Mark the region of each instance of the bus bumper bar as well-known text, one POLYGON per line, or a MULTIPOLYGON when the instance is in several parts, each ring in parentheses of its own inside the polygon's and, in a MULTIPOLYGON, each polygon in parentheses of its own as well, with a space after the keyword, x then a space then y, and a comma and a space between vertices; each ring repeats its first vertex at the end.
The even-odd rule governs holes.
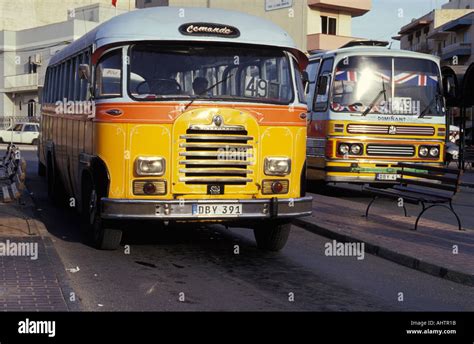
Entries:
POLYGON ((102 207, 101 218, 106 219, 114 220, 121 219, 149 219, 172 220, 211 220, 234 221, 241 219, 261 219, 292 218, 312 215, 312 197, 300 197, 302 198, 284 199, 279 198, 242 200, 222 199, 207 200, 203 199, 195 200, 191 199, 173 200, 138 200, 101 198, 102 207), (238 215, 199 215, 193 214, 193 206, 200 205, 230 205, 242 204, 242 213, 238 215))

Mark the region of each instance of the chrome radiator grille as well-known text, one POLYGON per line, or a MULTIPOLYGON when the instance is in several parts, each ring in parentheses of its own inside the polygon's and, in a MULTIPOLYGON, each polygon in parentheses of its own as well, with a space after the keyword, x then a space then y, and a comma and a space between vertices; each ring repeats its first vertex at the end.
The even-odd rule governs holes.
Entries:
POLYGON ((372 156, 380 156, 403 157, 411 157, 415 155, 415 147, 411 145, 391 145, 373 144, 369 144, 366 149, 367 155, 372 156))
POLYGON ((435 133, 435 128, 428 126, 417 126, 395 125, 381 125, 359 124, 348 124, 347 129, 348 133, 355 134, 373 134, 396 135, 406 135, 429 136, 433 136, 435 133))
POLYGON ((179 172, 179 181, 188 184, 224 184, 243 185, 253 181, 252 177, 253 171, 252 166, 255 153, 253 147, 254 138, 248 135, 247 130, 223 130, 201 129, 189 128, 185 135, 180 135, 179 172))

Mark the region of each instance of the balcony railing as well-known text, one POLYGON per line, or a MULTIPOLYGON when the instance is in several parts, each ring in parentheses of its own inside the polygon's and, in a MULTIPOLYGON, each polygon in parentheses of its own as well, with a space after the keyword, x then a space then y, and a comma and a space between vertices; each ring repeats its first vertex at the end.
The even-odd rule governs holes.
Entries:
POLYGON ((430 53, 431 51, 429 44, 425 42, 423 42, 419 43, 413 44, 409 50, 416 52, 425 53, 430 53))
POLYGON ((447 46, 442 49, 442 58, 444 59, 448 59, 454 56, 462 56, 471 55, 472 53, 472 46, 470 42, 460 42, 462 43, 458 43, 452 44, 447 46))
POLYGON ((308 0, 308 5, 312 8, 319 9, 323 9, 349 12, 353 16, 359 16, 364 14, 371 10, 371 0, 356 0, 358 1, 350 0, 308 0))
POLYGON ((351 37, 347 36, 331 35, 318 33, 319 34, 313 34, 307 35, 307 47, 308 51, 321 50, 332 50, 337 49, 346 44, 354 40, 360 40, 360 38, 351 37))
POLYGON ((22 74, 11 76, 4 76, 4 88, 6 92, 16 92, 21 91, 36 90, 39 84, 38 73, 34 73, 30 74, 22 74))

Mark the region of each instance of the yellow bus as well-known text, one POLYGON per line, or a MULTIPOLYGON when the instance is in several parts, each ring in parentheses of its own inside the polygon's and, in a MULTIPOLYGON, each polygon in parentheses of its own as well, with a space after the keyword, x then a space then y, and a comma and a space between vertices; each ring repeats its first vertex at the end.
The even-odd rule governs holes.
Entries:
POLYGON ((39 172, 46 174, 49 193, 53 199, 65 194, 77 208, 95 246, 102 249, 114 249, 119 246, 122 234, 120 220, 147 219, 165 223, 210 221, 253 228, 258 248, 277 251, 285 245, 289 234, 291 218, 311 215, 311 197, 305 196, 306 105, 301 77, 308 60, 285 31, 268 21, 241 13, 213 9, 159 7, 134 11, 120 15, 100 25, 53 56, 47 70, 43 97, 39 157, 39 172))
POLYGON ((398 162, 407 162, 434 165, 440 165, 444 162, 446 135, 446 113, 442 91, 439 61, 437 57, 429 55, 380 47, 356 46, 321 53, 311 56, 308 68, 309 87, 307 87, 309 112, 307 149, 308 179, 322 183, 338 183, 342 182, 359 183, 390 184, 397 179, 397 170, 395 166, 398 162))

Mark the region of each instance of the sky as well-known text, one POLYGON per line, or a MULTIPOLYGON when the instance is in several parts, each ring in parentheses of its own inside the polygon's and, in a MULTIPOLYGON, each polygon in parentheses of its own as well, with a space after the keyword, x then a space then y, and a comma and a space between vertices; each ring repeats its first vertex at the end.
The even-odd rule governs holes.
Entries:
POLYGON ((372 0, 372 8, 370 12, 360 17, 353 18, 352 25, 352 37, 365 38, 393 42, 392 48, 399 48, 399 41, 393 41, 391 37, 397 35, 401 27, 409 23, 414 18, 418 18, 436 8, 439 8, 449 0, 372 0))

